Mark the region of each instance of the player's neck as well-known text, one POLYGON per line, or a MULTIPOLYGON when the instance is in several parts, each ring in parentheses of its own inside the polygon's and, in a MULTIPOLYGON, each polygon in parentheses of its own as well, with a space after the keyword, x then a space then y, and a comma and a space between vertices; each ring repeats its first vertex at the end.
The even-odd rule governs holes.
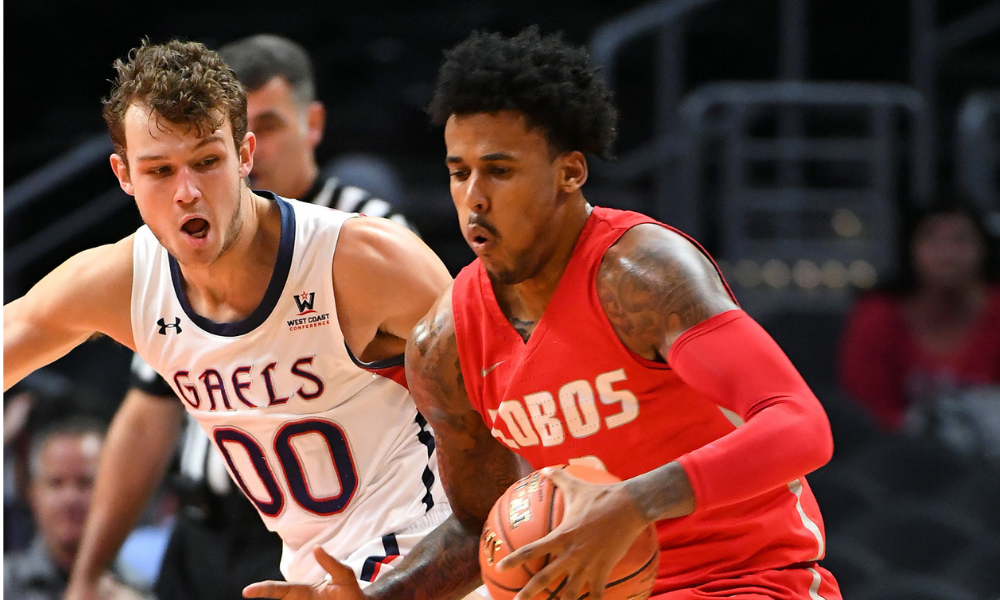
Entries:
POLYGON ((554 242, 542 257, 534 274, 520 282, 507 286, 493 284, 497 297, 507 316, 535 322, 540 319, 555 292, 572 255, 574 247, 589 217, 592 207, 584 201, 580 204, 582 209, 571 209, 558 225, 554 224, 551 230, 560 233, 554 237, 554 242))
POLYGON ((280 209, 277 204, 253 194, 247 188, 245 207, 241 227, 230 247, 212 264, 199 268, 181 267, 184 289, 189 303, 196 313, 215 322, 232 322, 246 318, 256 309, 263 297, 272 276, 281 234, 280 209))

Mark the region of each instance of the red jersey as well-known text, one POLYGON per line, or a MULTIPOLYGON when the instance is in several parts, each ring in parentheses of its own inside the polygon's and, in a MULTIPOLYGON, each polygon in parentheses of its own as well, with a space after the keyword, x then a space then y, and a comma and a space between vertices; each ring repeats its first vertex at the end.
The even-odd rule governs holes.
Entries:
MULTIPOLYGON (((452 303, 461 368, 469 398, 496 438, 526 459, 536 469, 585 457, 597 457, 608 471, 625 480, 674 461, 734 431, 741 418, 702 397, 682 381, 667 364, 642 358, 622 344, 603 310, 596 291, 596 275, 605 252, 633 225, 658 222, 640 214, 595 207, 580 235, 554 295, 526 344, 503 315, 484 267, 478 259, 461 271, 453 286, 452 303)), ((807 566, 822 557, 825 546, 820 512, 803 478, 730 506, 700 509, 686 516, 657 523, 662 554, 654 594, 772 569, 807 566)))

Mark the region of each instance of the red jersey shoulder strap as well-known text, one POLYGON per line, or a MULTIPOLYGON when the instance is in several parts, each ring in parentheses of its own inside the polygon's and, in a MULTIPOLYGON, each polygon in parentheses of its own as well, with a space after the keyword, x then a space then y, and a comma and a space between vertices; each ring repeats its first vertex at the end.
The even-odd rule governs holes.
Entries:
POLYGON ((607 245, 595 243, 590 246, 594 251, 600 250, 601 256, 627 231, 638 224, 656 224, 683 237, 698 249, 710 262, 718 274, 729 297, 735 302, 739 304, 715 260, 698 241, 682 231, 674 227, 656 220, 648 216, 631 211, 614 209, 602 207, 594 207, 592 212, 591 219, 606 223, 603 227, 595 227, 595 233, 603 229, 608 241, 607 245))
POLYGON ((482 414, 482 378, 476 377, 475 364, 481 362, 486 350, 486 336, 483 331, 486 320, 484 290, 481 281, 485 276, 484 267, 477 257, 473 262, 462 269, 455 278, 452 289, 452 310, 460 367, 468 396, 474 408, 482 414))

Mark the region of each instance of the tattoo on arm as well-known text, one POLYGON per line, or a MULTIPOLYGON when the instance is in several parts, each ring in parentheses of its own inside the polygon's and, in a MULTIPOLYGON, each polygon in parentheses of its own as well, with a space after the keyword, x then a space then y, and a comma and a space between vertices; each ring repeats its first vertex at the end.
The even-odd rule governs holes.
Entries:
POLYGON ((520 475, 520 464, 513 452, 495 440, 481 417, 469 401, 462 373, 448 294, 417 326, 407 345, 406 354, 407 380, 418 409, 425 416, 435 432, 439 471, 454 514, 429 535, 391 572, 365 591, 368 598, 400 600, 448 600, 461 598, 479 585, 478 546, 482 525, 494 502, 520 475))
POLYGON ((654 470, 632 478, 626 484, 626 488, 645 518, 650 522, 662 519, 680 517, 691 513, 696 509, 694 491, 686 474, 678 462, 674 461, 654 470))
POLYGON ((736 307, 711 262, 686 239, 657 225, 645 226, 640 225, 630 230, 607 251, 598 272, 596 285, 599 298, 604 310, 623 343, 647 358, 664 359, 666 352, 679 335, 691 327, 716 314, 736 307))
POLYGON ((402 600, 455 600, 471 593, 481 582, 477 557, 479 537, 478 532, 470 532, 452 515, 421 541, 401 564, 376 581, 365 593, 368 598, 402 600), (405 568, 414 564, 420 567, 405 568))

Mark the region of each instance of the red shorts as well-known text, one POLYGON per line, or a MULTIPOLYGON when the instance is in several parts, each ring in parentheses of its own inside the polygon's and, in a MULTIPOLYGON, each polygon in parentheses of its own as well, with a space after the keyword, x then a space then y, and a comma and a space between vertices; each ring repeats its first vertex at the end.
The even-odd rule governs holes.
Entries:
POLYGON ((728 579, 717 580, 694 588, 686 588, 652 596, 658 600, 702 600, 716 598, 747 600, 842 600, 838 584, 830 572, 818 565, 763 571, 728 579))

